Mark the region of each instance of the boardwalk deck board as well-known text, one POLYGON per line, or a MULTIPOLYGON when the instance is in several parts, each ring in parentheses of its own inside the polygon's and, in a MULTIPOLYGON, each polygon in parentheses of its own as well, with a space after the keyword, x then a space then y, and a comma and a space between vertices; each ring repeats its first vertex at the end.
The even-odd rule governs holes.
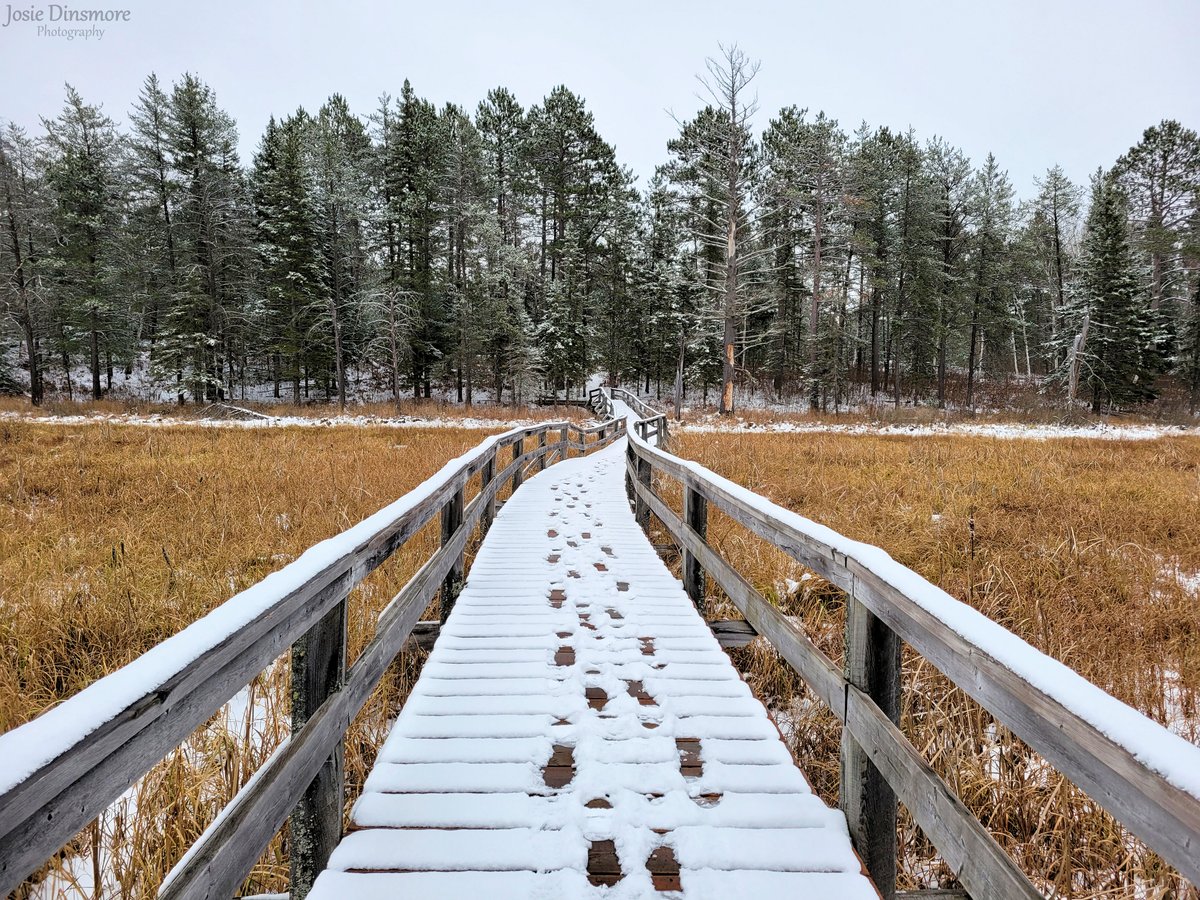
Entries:
POLYGON ((410 699, 399 716, 353 811, 353 825, 309 896, 321 900, 349 896, 490 897, 725 897, 749 891, 756 897, 877 897, 850 845, 844 817, 814 796, 770 719, 739 676, 690 599, 638 527, 623 490, 624 444, 619 443, 593 456, 567 461, 528 479, 497 515, 410 699))

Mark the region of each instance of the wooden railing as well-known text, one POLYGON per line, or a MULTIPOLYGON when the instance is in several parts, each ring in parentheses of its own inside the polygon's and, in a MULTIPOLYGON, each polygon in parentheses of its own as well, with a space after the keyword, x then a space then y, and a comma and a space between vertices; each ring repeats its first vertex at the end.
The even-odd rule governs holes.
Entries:
POLYGON ((702 611, 706 576, 716 582, 760 635, 767 639, 841 722, 840 800, 859 854, 885 899, 895 895, 897 801, 903 803, 970 895, 977 898, 1030 898, 1042 895, 898 728, 901 693, 901 641, 909 645, 1194 884, 1200 886, 1200 749, 1146 718, 870 546, 854 542, 782 508, 701 467, 652 446, 638 426, 629 441, 627 483, 643 528, 653 512, 682 552, 684 587, 702 611), (808 638, 802 628, 772 605, 706 541, 708 510, 712 506, 846 593, 845 664, 839 667, 808 638), (683 487, 682 510, 677 514, 653 488, 653 472, 675 480, 683 487))
POLYGON ((471 535, 492 523, 501 486, 518 487, 531 469, 544 469, 549 461, 606 447, 626 432, 623 419, 586 429, 564 422, 515 429, 487 440, 400 500, 341 535, 319 545, 172 638, 33 721, 0 736, 0 894, 13 890, 254 678, 291 647, 293 695, 291 735, 233 799, 169 875, 160 897, 229 899, 290 815, 292 898, 304 897, 342 834, 342 737, 439 589, 443 616, 452 606, 462 585, 464 554, 471 535), (438 515, 441 522, 441 546, 381 612, 374 637, 351 666, 346 661, 346 602, 350 591, 438 515), (478 494, 465 503, 468 479, 480 475, 478 494))

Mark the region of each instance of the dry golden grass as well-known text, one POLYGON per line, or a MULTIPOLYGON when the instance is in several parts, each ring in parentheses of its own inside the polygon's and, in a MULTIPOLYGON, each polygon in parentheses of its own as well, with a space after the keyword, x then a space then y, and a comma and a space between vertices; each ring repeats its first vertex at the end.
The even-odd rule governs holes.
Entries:
MULTIPOLYGON (((1200 609, 1195 578, 1200 569, 1200 438, 1174 438, 1136 442, 1061 440, 1041 442, 967 438, 702 434, 677 435, 671 449, 848 536, 882 546, 893 556, 1104 688, 1193 741, 1200 740, 1200 609)), ((906 654, 903 728, 953 788, 1047 892, 1056 897, 1197 897, 1173 872, 923 661, 906 654)), ((802 568, 722 515, 712 515, 709 538, 765 593, 790 614, 802 617, 809 632, 833 658, 841 658, 842 597, 815 578, 790 590, 784 579, 802 580, 802 568)), ((814 784, 829 802, 837 798, 837 725, 769 648, 756 641, 737 660, 758 693, 779 713, 814 784)), ((910 887, 933 886, 949 877, 922 836, 906 821, 902 833, 907 859, 903 881, 910 887)), ((726 604, 709 613, 718 618, 737 614, 726 604)))
MULTIPOLYGON (((461 429, 279 429, 143 428, 103 425, 72 426, 0 421, 0 731, 17 726, 140 654, 321 540, 341 531, 403 494, 484 438, 486 431, 461 429)), ((73 843, 58 879, 64 893, 96 864, 110 869, 118 881, 117 897, 151 897, 168 869, 283 738, 288 728, 286 657, 253 682, 243 705, 257 710, 254 716, 218 716, 136 786, 133 796, 73 843)), ((419 653, 403 654, 356 722, 345 741, 350 801, 356 795, 382 737, 420 666, 419 653)), ((438 545, 434 521, 350 597, 350 660, 372 636, 377 612, 438 545)), ((286 835, 276 839, 246 886, 253 891, 284 889, 287 869, 286 835)))
MULTIPOLYGON (((1185 438, 1123 443, 1077 440, 1040 443, 964 438, 881 438, 833 435, 680 434, 671 448, 852 537, 875 543, 1133 705, 1196 740, 1200 722, 1200 613, 1183 580, 1200 570, 1200 440, 1185 438)), ((122 664, 309 547, 382 507, 481 439, 484 432, 453 429, 230 429, 75 426, 0 421, 0 731, 15 726, 122 664)), ((904 727, 955 789, 1048 892, 1060 897, 1193 897, 1160 862, 921 661, 908 657, 904 727)), ((58 877, 65 894, 97 864, 116 875, 116 896, 151 896, 166 871, 275 747, 287 729, 287 666, 278 664, 255 681, 243 703, 258 710, 253 719, 217 717, 137 785, 132 799, 74 842, 58 877)), ((711 540, 789 614, 799 615, 829 654, 840 658, 842 600, 816 579, 789 590, 802 571, 785 556, 714 513, 711 540)), ((736 654, 754 687, 776 710, 818 791, 836 802, 837 726, 770 650, 757 642, 736 654)), ((401 656, 346 738, 349 801, 354 798, 386 729, 422 662, 416 653, 401 656)), ((371 636, 376 612, 436 546, 435 522, 350 598, 351 660, 371 636)), ((903 825, 909 887, 948 881, 924 838, 907 822, 903 825)), ((275 840, 245 886, 251 892, 286 887, 287 833, 275 840)), ((710 614, 729 618, 732 608, 717 606, 710 614)))

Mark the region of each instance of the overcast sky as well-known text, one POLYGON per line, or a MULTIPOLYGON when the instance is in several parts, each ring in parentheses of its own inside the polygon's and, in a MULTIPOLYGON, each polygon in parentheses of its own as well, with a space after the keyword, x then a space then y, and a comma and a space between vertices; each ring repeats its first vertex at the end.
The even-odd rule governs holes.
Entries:
MULTIPOLYGON (((633 2, 427 0, 423 2, 192 0, 69 0, 68 8, 129 8, 130 21, 110 23, 99 41, 38 35, 36 22, 0 26, 0 118, 30 126, 59 110, 66 81, 122 124, 144 76, 152 70, 168 82, 190 69, 214 86, 220 104, 236 117, 247 164, 269 115, 317 107, 330 93, 341 92, 360 115, 369 114, 382 91, 396 95, 407 76, 419 93, 439 104, 451 100, 472 109, 492 86, 507 85, 527 107, 561 82, 585 97, 601 133, 644 184, 676 129, 668 110, 688 118, 698 107, 696 75, 720 42, 735 42, 762 64, 756 84, 761 106, 760 127, 785 104, 824 110, 852 132, 861 121, 916 131, 921 140, 938 134, 960 147, 977 163, 992 150, 1024 197, 1045 168, 1057 162, 1080 182, 1099 165, 1108 166, 1151 125, 1170 117, 1200 128, 1200 0, 1029 0, 786 2, 640 0, 633 2)), ((27 0, 12 7, 52 15, 51 4, 27 0)), ((0 24, 9 19, 9 7, 0 0, 0 24)))

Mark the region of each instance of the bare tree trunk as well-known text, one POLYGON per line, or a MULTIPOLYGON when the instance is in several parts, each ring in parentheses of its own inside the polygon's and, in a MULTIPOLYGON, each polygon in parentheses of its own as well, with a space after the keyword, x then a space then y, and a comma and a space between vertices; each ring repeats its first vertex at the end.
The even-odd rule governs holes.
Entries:
POLYGON ((681 413, 683 397, 684 383, 685 351, 686 344, 684 332, 681 329, 679 344, 679 352, 675 378, 674 409, 674 413, 676 421, 681 420, 681 413))
POLYGON ((100 376, 99 334, 98 311, 94 303, 90 306, 89 313, 90 343, 90 362, 92 381, 92 395, 94 400, 100 400, 102 396, 102 390, 100 376))
POLYGON ((737 256, 737 174, 731 164, 728 186, 727 233, 725 278, 723 311, 724 315, 722 373, 722 392, 719 412, 723 415, 731 415, 734 410, 734 362, 736 331, 738 261, 737 256))
POLYGON ((820 403, 820 374, 818 370, 818 336, 821 290, 821 278, 823 226, 823 197, 818 193, 815 204, 815 215, 813 227, 813 287, 809 327, 810 409, 814 412, 818 410, 820 403))
POLYGON ((1069 367, 1068 399, 1069 405, 1073 409, 1077 396, 1081 356, 1084 352, 1090 320, 1090 314, 1085 314, 1079 334, 1074 338, 1070 352, 1069 367))

